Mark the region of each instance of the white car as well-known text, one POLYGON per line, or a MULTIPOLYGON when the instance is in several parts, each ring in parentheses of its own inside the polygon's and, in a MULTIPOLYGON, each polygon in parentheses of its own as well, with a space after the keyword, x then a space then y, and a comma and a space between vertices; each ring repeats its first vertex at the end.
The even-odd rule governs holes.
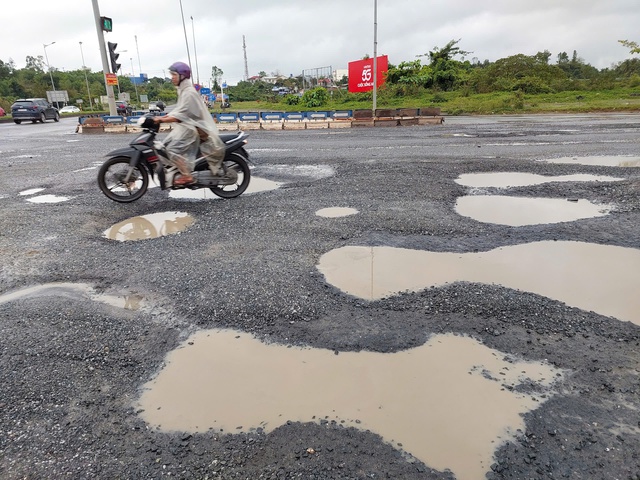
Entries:
POLYGON ((74 106, 65 106, 59 110, 59 113, 77 113, 81 111, 78 107, 74 106))

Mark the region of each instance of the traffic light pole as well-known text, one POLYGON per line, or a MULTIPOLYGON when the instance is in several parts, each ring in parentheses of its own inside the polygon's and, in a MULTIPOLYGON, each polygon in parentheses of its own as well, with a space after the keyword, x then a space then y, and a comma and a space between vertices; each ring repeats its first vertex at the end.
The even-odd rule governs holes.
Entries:
POLYGON ((92 2, 98 38, 102 61, 103 71, 105 75, 105 83, 109 107, 110 115, 115 116, 117 111, 113 86, 108 84, 105 74, 110 73, 109 64, 105 47, 104 37, 102 27, 102 22, 99 10, 98 0, 92 0, 92 2))

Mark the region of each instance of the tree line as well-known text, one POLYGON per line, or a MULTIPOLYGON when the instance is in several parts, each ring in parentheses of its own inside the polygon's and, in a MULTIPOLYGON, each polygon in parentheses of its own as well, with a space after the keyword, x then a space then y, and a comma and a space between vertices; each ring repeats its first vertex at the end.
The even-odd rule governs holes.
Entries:
MULTIPOLYGON (((456 90, 468 95, 509 91, 527 94, 553 93, 565 91, 600 91, 623 87, 640 87, 640 58, 631 58, 600 70, 588 64, 574 50, 571 54, 561 52, 554 56, 547 50, 530 56, 519 54, 500 59, 493 62, 467 58, 472 54, 458 47, 460 40, 452 40, 442 48, 437 47, 413 60, 401 62, 397 65, 390 64, 383 89, 390 95, 416 95, 426 91, 437 93, 456 90)), ((57 90, 67 90, 71 105, 81 99, 85 110, 89 105, 89 95, 94 99, 106 94, 103 73, 80 69, 66 72, 55 69, 48 71, 42 57, 27 57, 25 68, 17 69, 12 60, 5 62, 0 59, 0 105, 7 109, 15 99, 29 97, 46 97, 46 91, 51 89, 51 75, 57 90)), ((119 90, 130 93, 132 103, 136 103, 136 94, 146 94, 150 100, 162 100, 168 103, 175 101, 177 93, 168 79, 155 77, 135 86, 128 77, 119 76, 119 90)), ((224 90, 232 101, 276 100, 272 84, 258 80, 254 82, 243 81, 224 90)), ((289 88, 293 92, 301 90, 305 80, 301 76, 280 79, 275 85, 289 88)), ((637 43, 621 39, 621 45, 629 48, 632 55, 640 52, 637 43)), ((211 73, 215 80, 214 91, 218 91, 218 81, 223 71, 219 70, 211 73)), ((280 101, 297 102, 297 97, 287 96, 280 101)), ((345 86, 347 78, 343 78, 336 84, 345 86)))

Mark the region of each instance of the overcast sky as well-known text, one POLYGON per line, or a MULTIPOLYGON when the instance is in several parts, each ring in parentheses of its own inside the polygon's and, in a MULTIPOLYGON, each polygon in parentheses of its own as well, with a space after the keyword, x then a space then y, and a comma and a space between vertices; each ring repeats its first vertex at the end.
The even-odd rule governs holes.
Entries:
MULTIPOLYGON (((181 0, 186 29, 183 25, 180 0, 98 0, 100 14, 113 19, 113 31, 104 38, 119 45, 122 74, 140 73, 140 68, 150 76, 162 76, 170 64, 178 60, 188 62, 185 29, 195 78, 208 85, 212 65, 223 69, 223 79, 232 85, 243 79, 245 71, 243 35, 246 39, 246 52, 249 77, 259 72, 300 75, 302 70, 323 67, 345 70, 350 62, 374 53, 374 0, 244 0, 239 2, 210 0, 181 0)), ((576 53, 586 62, 600 69, 630 58, 629 50, 617 42, 622 39, 640 42, 640 2, 636 0, 377 0, 377 54, 389 56, 389 62, 396 65, 460 38, 458 45, 462 50, 473 52, 467 58, 492 61, 519 53, 530 55, 546 50, 552 53, 551 61, 555 62, 559 52, 576 53)), ((46 48, 49 64, 60 70, 76 70, 82 66, 81 43, 86 65, 93 71, 102 70, 92 0, 40 0, 18 1, 1 0, 2 22, 0 30, 0 61, 13 60, 18 68, 24 68, 26 56, 45 56, 44 44, 56 43, 46 48)))

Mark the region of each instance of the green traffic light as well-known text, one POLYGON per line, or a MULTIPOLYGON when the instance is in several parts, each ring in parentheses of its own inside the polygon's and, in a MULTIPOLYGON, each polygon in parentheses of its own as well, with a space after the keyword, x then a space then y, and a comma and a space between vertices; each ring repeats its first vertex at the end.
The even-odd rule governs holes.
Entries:
POLYGON ((107 32, 111 32, 112 30, 112 19, 108 17, 101 17, 102 19, 102 30, 106 31, 107 32))

